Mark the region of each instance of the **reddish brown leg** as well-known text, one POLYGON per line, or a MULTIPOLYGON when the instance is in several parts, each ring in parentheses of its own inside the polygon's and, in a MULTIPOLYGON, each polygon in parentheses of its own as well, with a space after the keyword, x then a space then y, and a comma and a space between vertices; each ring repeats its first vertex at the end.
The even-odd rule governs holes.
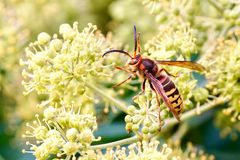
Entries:
POLYGON ((130 71, 120 66, 116 66, 115 69, 121 70, 126 72, 129 73, 130 73, 130 71))
POLYGON ((137 95, 132 98, 133 99, 135 99, 146 91, 145 90, 146 79, 145 78, 141 86, 141 92, 137 94, 137 95))
POLYGON ((154 91, 156 95, 157 104, 160 109, 160 107, 161 101, 158 96, 158 93, 155 91, 154 91))
POLYGON ((161 129, 161 114, 160 116, 161 110, 160 106, 161 102, 161 98, 160 100, 158 94, 155 90, 156 97, 158 108, 158 112, 159 120, 158 118, 159 122, 159 132, 161 129))
POLYGON ((161 115, 160 117, 161 109, 160 107, 161 103, 161 99, 160 99, 158 94, 155 90, 151 83, 152 82, 149 82, 150 84, 151 89, 155 92, 156 98, 158 109, 159 123, 159 132, 161 129, 161 123, 160 125, 161 121, 161 115))
POLYGON ((111 87, 115 88, 121 85, 130 79, 132 79, 132 75, 131 74, 128 78, 121 82, 117 84, 116 84, 113 86, 111 87))
POLYGON ((167 75, 174 77, 179 77, 176 75, 174 75, 168 72, 166 69, 162 68, 158 71, 160 72, 164 71, 167 75))

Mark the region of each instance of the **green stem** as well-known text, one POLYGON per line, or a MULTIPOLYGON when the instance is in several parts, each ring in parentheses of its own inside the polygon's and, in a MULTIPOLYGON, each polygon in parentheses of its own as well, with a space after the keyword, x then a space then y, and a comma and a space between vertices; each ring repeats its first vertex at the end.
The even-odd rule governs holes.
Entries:
POLYGON ((189 128, 188 123, 184 123, 186 122, 182 123, 179 127, 179 128, 175 134, 173 135, 171 139, 174 141, 180 141, 187 132, 189 128))
MULTIPOLYGON (((214 107, 227 102, 228 100, 229 102, 229 99, 225 97, 219 97, 215 99, 201 106, 200 106, 199 110, 200 114, 209 110, 213 108, 214 108, 214 107)), ((197 116, 197 111, 196 109, 192 109, 192 110, 186 112, 182 115, 181 120, 182 121, 184 121, 188 119, 194 117, 192 116, 197 116)), ((174 125, 178 123, 178 121, 174 118, 172 118, 167 120, 164 122, 168 125, 163 126, 163 130, 169 130, 167 129, 174 125)))
POLYGON ((89 82, 90 83, 86 83, 86 86, 91 89, 97 93, 102 97, 108 100, 118 108, 122 111, 126 113, 128 112, 127 107, 127 105, 126 105, 122 102, 120 100, 116 99, 108 94, 106 93, 108 92, 104 91, 104 89, 99 88, 93 84, 89 82))
POLYGON ((96 145, 90 147, 90 149, 98 149, 109 148, 121 145, 130 144, 138 141, 139 139, 139 137, 138 136, 134 136, 132 137, 120 140, 117 141, 104 144, 96 145))
MULTIPOLYGON (((130 144, 138 141, 139 139, 139 137, 138 136, 134 136, 129 138, 128 138, 117 141, 104 144, 96 145, 89 147, 92 149, 98 149, 109 148, 121 145, 130 144)), ((199 110, 200 112, 200 114, 209 110, 221 104, 223 104, 229 101, 229 99, 225 97, 219 97, 201 106, 199 110)), ((178 123, 180 123, 174 118, 169 118, 171 119, 167 119, 165 122, 166 125, 161 129, 161 132, 164 132, 168 130, 174 125, 178 123)), ((197 115, 196 109, 192 109, 192 110, 186 112, 182 115, 181 120, 182 121, 184 121, 197 115)), ((157 135, 152 135, 150 138, 151 138, 157 135)))

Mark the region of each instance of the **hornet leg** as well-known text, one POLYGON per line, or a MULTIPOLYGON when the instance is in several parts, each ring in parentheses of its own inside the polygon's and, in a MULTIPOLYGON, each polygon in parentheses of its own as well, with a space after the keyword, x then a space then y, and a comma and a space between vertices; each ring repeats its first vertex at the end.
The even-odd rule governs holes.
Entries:
POLYGON ((144 80, 141 87, 141 92, 137 94, 137 95, 132 98, 133 100, 137 98, 139 96, 145 92, 145 88, 146 80, 145 78, 144 80))
POLYGON ((158 108, 158 115, 159 127, 159 131, 161 131, 162 124, 161 123, 161 114, 160 116, 161 110, 160 106, 161 102, 161 98, 160 100, 158 94, 155 90, 156 97, 158 108))
POLYGON ((167 75, 174 77, 179 77, 176 75, 174 75, 168 72, 166 69, 162 68, 159 70, 159 73, 164 71, 167 75))
POLYGON ((111 87, 115 88, 121 85, 130 79, 132 79, 132 75, 131 74, 128 78, 121 82, 117 84, 116 84, 113 86, 111 87))
POLYGON ((161 109, 160 107, 161 103, 161 99, 160 99, 158 94, 155 90, 151 83, 152 82, 149 82, 150 84, 151 89, 155 92, 156 98, 158 109, 158 113, 159 127, 159 132, 161 129, 161 125, 162 127, 161 122, 161 115, 160 117, 161 109))
POLYGON ((130 71, 120 66, 116 66, 115 69, 121 70, 126 72, 129 73, 130 73, 130 71))

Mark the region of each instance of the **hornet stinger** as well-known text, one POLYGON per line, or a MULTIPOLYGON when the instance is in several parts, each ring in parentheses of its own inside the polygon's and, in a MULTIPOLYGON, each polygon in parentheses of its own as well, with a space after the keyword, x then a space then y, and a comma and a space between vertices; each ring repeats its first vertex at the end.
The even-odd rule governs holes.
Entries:
POLYGON ((138 93, 141 94, 145 91, 145 87, 146 81, 148 81, 153 92, 155 92, 158 105, 160 105, 161 98, 165 104, 170 110, 177 120, 180 121, 180 115, 184 107, 183 100, 175 84, 170 78, 171 74, 163 68, 159 68, 158 65, 165 65, 182 67, 198 71, 203 71, 204 67, 200 64, 189 61, 174 61, 158 60, 154 60, 147 58, 141 56, 140 51, 141 53, 140 42, 140 33, 136 34, 136 28, 134 25, 134 49, 133 56, 127 52, 123 50, 111 50, 104 53, 103 57, 110 53, 120 53, 126 55, 130 58, 126 65, 127 68, 117 66, 116 69, 125 71, 130 74, 128 78, 120 83, 114 85, 114 87, 118 86, 122 84, 136 76, 143 78, 142 87, 141 86, 142 92, 138 93))

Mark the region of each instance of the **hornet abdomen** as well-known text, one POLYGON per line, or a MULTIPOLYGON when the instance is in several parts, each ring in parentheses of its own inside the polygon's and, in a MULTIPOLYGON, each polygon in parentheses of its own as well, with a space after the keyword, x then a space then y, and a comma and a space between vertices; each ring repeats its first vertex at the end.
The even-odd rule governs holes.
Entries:
POLYGON ((183 100, 179 92, 174 83, 169 77, 169 76, 164 74, 160 74, 157 78, 160 82, 161 83, 166 94, 166 95, 171 103, 173 107, 173 108, 178 115, 183 111, 183 100))

